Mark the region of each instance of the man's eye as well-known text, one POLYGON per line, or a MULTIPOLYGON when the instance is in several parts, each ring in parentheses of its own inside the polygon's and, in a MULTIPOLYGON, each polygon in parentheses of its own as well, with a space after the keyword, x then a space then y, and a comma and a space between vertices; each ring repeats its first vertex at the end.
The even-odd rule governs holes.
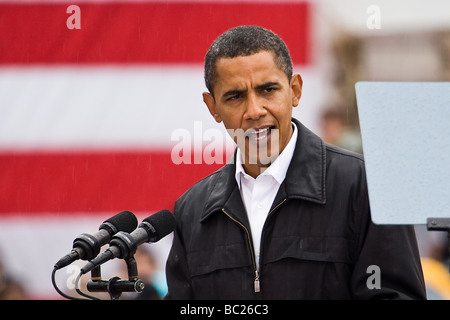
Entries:
POLYGON ((227 99, 227 101, 231 101, 239 99, 241 96, 240 94, 236 94, 231 96, 227 99))
POLYGON ((270 88, 265 88, 264 91, 268 93, 273 92, 271 91, 275 90, 275 88, 269 87, 270 88))

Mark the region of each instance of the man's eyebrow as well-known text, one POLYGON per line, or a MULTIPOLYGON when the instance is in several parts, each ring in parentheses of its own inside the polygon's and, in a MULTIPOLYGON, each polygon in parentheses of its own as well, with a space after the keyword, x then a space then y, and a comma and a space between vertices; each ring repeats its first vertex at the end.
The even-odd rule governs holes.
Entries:
POLYGON ((262 90, 272 87, 281 85, 277 82, 273 82, 269 81, 269 82, 264 83, 257 86, 256 85, 256 89, 262 89, 262 90))
POLYGON ((245 92, 246 92, 246 90, 232 89, 234 90, 230 90, 226 92, 222 95, 222 98, 225 98, 229 96, 239 95, 245 92))
MULTIPOLYGON (((241 95, 247 91, 246 89, 241 89, 243 90, 238 89, 234 89, 226 92, 220 97, 224 98, 228 98, 226 97, 237 95, 241 95)), ((278 82, 269 81, 269 82, 264 83, 256 86, 257 91, 258 90, 263 90, 272 87, 276 87, 280 85, 278 82)))

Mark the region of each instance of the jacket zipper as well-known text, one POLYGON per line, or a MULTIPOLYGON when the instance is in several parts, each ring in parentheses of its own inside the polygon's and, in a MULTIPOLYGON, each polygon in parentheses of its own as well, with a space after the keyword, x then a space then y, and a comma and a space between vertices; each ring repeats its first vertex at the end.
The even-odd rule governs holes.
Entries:
MULTIPOLYGON (((222 208, 223 213, 224 213, 232 220, 243 228, 246 232, 249 245, 251 253, 251 258, 255 276, 254 281, 254 292, 259 294, 260 290, 260 282, 259 275, 256 264, 254 250, 253 244, 251 238, 250 233, 246 227, 239 221, 234 218, 222 208)), ((270 214, 283 204, 286 200, 286 198, 285 198, 269 212, 267 218, 268 218, 270 214)))
MULTIPOLYGON (((272 210, 270 210, 266 218, 266 220, 263 227, 262 231, 261 240, 262 241, 260 251, 260 263, 262 259, 263 247, 263 242, 264 236, 263 238, 264 233, 265 225, 267 222, 272 213, 282 205, 287 199, 285 197, 281 202, 276 205, 272 210)), ((261 266, 261 263, 260 264, 261 266)))
POLYGON ((287 199, 285 198, 278 204, 269 212, 267 217, 266 220, 267 222, 267 219, 271 213, 280 207, 287 199))
POLYGON ((222 208, 222 211, 232 220, 243 228, 246 232, 249 245, 251 253, 251 258, 255 276, 254 281, 254 292, 259 294, 260 290, 260 285, 259 274, 256 265, 255 256, 254 252, 253 245, 250 234, 247 228, 239 221, 234 218, 222 208))

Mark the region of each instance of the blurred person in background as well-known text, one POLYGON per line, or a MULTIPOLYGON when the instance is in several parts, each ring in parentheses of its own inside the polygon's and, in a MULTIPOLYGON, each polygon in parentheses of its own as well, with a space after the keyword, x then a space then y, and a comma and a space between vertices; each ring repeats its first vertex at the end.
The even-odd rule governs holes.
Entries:
POLYGON ((144 246, 139 246, 134 256, 138 267, 138 272, 139 278, 146 284, 142 293, 136 294, 133 298, 137 300, 157 300, 161 299, 161 297, 154 282, 157 269, 157 265, 155 257, 152 252, 148 248, 144 246))
POLYGON ((29 299, 26 291, 22 283, 10 277, 6 277, 1 285, 2 287, 0 290, 0 300, 27 300, 29 299))
POLYGON ((418 241, 419 249, 421 256, 421 261, 425 282, 427 293, 428 300, 450 300, 450 278, 449 267, 448 238, 446 232, 432 231, 428 231, 425 226, 421 225, 415 227, 418 241))
MULTIPOLYGON (((121 298, 128 300, 161 300, 165 293, 163 288, 161 288, 159 273, 157 269, 157 261, 154 254, 152 252, 147 246, 139 246, 134 254, 134 258, 136 261, 138 273, 138 278, 144 282, 145 286, 143 291, 139 293, 130 293, 124 292, 121 298)), ((120 269, 122 279, 126 279, 128 278, 126 266, 122 262, 120 269)))
POLYGON ((2 259, 0 255, 0 300, 28 300, 29 298, 25 288, 22 283, 7 273, 4 267, 2 259))
POLYGON ((345 112, 342 108, 335 107, 331 107, 324 110, 320 119, 321 131, 321 138, 327 143, 332 144, 357 153, 362 153, 362 143, 360 134, 353 129, 349 127, 345 112))

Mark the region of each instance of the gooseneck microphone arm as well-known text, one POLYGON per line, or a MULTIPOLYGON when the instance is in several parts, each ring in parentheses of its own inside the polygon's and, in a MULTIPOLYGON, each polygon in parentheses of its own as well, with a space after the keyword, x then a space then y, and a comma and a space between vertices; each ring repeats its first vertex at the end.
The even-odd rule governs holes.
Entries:
MULTIPOLYGON (((124 292, 136 292, 138 293, 143 291, 145 287, 144 282, 138 278, 138 274, 137 265, 133 255, 125 260, 127 265, 128 275, 128 280, 123 280, 118 277, 113 277, 107 281, 97 277, 92 276, 95 270, 97 275, 100 274, 100 270, 101 266, 94 268, 91 272, 91 279, 87 283, 87 290, 91 292, 108 292, 112 300, 116 300, 120 298, 121 294, 124 292)), ((92 297, 81 292, 78 290, 76 291, 86 297, 92 297)))

